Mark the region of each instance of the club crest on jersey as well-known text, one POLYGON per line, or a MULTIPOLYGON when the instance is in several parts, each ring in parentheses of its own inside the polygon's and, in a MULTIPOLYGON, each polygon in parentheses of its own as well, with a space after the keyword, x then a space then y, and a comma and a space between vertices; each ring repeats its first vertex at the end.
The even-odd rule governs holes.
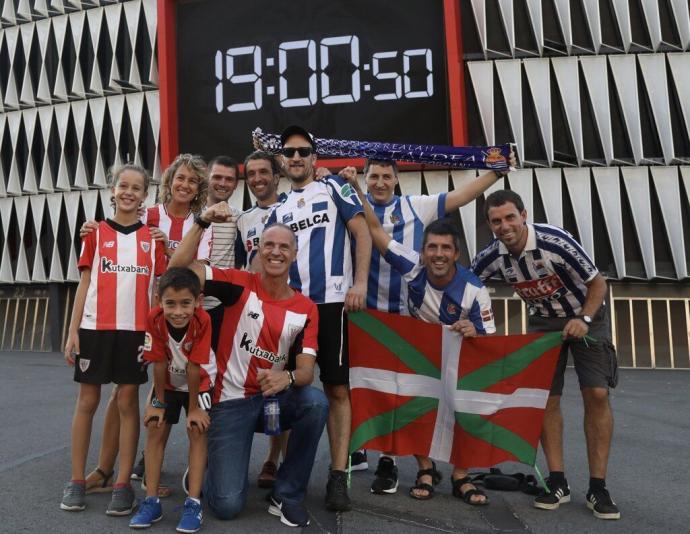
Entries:
POLYGON ((150 333, 146 331, 144 341, 144 350, 147 351, 151 351, 152 349, 152 337, 150 333))
POLYGON ((144 253, 148 253, 150 250, 150 242, 142 242, 144 241, 140 242, 140 246, 144 253))
POLYGON ((256 228, 252 228, 248 231, 247 236, 249 238, 250 238, 256 235, 256 228))
POLYGON ((536 272, 540 278, 549 276, 549 275, 543 262, 539 261, 540 262, 534 262, 534 267, 536 272))
POLYGON ((457 314, 457 308, 454 303, 449 303, 446 308, 447 309, 447 313, 452 316, 457 314))
POLYGON ((107 241, 103 243, 103 247, 106 248, 113 248, 115 244, 115 241, 107 241))
POLYGON ((283 215, 282 220, 283 223, 288 223, 292 221, 293 220, 293 216, 292 213, 288 213, 288 214, 283 215))
POLYGON ((389 219, 392 224, 396 224, 400 222, 400 218, 396 215, 395 214, 391 214, 389 219))
POLYGON ((261 219, 261 223, 264 224, 265 224, 267 220, 269 215, 267 214, 268 215, 264 215, 261 219))
POLYGON ((79 367, 82 372, 86 372, 90 365, 90 359, 83 358, 79 358, 79 367))
POLYGON ((190 342, 186 342, 183 346, 184 351, 189 352, 191 349, 193 345, 193 342, 189 341, 190 342))
POLYGON ((297 202, 297 206, 300 210, 301 209, 305 206, 306 202, 305 202, 304 198, 299 198, 297 202))
POLYGON ((342 197, 350 197, 354 195, 354 191, 352 187, 348 184, 346 182, 341 188, 340 192, 342 197))

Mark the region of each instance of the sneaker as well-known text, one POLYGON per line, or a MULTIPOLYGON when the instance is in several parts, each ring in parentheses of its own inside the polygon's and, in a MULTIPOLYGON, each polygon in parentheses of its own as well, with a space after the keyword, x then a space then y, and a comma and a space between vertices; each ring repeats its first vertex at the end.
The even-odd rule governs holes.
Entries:
POLYGON ((347 483, 347 472, 334 470, 330 472, 327 484, 325 501, 327 509, 334 511, 347 511, 351 510, 351 501, 348 494, 347 483))
POLYGON ((72 511, 82 511, 86 508, 85 501, 85 483, 79 483, 70 481, 66 485, 63 492, 63 497, 60 506, 61 510, 72 511))
POLYGON ((185 499, 182 516, 176 528, 177 532, 188 533, 193 533, 198 531, 201 527, 203 520, 202 504, 189 497, 185 499))
POLYGON ((369 466, 368 464, 366 450, 362 449, 352 453, 350 458, 351 462, 350 471, 356 471, 367 470, 369 466))
POLYGON ((271 461, 266 461, 263 465, 260 474, 258 475, 257 484, 259 488, 272 488, 276 480, 277 468, 276 464, 271 461))
POLYGON ((112 516, 123 516, 128 515, 133 511, 136 506, 136 502, 133 488, 129 485, 116 485, 113 490, 111 500, 106 511, 106 514, 112 516))
POLYGON ((372 483, 371 488, 371 493, 378 494, 393 494, 397 492, 398 484, 398 469, 391 458, 384 456, 380 457, 375 475, 376 477, 372 483))
POLYGON ((134 480, 143 480, 145 473, 145 459, 143 453, 139 461, 133 468, 130 479, 134 480))
POLYGON ((157 497, 147 497, 140 505, 138 511, 131 519, 129 524, 130 528, 139 529, 148 528, 154 523, 160 521, 162 518, 162 507, 160 501, 157 497))
POLYGON ((605 488, 592 490, 591 488, 586 495, 587 505, 588 508, 593 511, 594 518, 614 520, 620 519, 620 512, 616 504, 612 500, 608 492, 605 488))
POLYGON ((274 495, 270 495, 270 505, 267 511, 271 514, 280 517, 281 523, 291 527, 305 527, 310 524, 310 520, 308 512, 302 504, 291 504, 283 502, 274 495))
POLYGON ((549 510, 557 509, 561 503, 562 504, 570 502, 570 490, 565 478, 563 484, 552 485, 549 478, 547 478, 546 482, 550 492, 543 491, 540 495, 535 498, 533 506, 540 509, 549 510))

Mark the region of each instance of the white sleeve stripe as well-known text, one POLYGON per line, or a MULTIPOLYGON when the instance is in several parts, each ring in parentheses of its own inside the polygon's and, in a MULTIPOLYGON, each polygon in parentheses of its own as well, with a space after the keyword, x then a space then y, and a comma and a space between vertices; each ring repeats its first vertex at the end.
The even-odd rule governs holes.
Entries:
POLYGON ((213 280, 213 271, 211 267, 212 266, 206 265, 204 266, 205 270, 205 276, 206 280, 213 280))

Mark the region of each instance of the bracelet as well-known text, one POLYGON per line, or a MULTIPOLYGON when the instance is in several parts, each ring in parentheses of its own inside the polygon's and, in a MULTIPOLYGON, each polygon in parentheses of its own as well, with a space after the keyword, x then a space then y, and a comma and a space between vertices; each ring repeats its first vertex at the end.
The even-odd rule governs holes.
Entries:
POLYGON ((293 387, 295 383, 295 379, 293 371, 289 370, 286 371, 288 375, 289 381, 288 389, 292 388, 293 387))
POLYGON ((201 217, 201 215, 196 215, 194 219, 194 221, 197 225, 203 229, 207 229, 211 226, 211 222, 204 221, 201 217))
POLYGON ((162 402, 158 400, 154 395, 151 400, 151 405, 155 408, 161 409, 165 409, 167 408, 167 404, 166 402, 162 402))
POLYGON ((504 178, 508 175, 509 171, 494 171, 495 175, 496 173, 497 178, 504 178))

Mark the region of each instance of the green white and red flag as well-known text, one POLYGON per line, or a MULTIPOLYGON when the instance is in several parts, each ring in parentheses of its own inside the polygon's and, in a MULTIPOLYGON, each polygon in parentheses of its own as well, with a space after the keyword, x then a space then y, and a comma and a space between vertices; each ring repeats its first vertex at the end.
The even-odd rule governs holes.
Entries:
POLYGON ((505 336, 490 336, 465 339, 443 325, 431 324, 409 317, 369 310, 349 315, 350 376, 353 416, 350 449, 368 448, 400 455, 423 455, 461 467, 490 467, 505 461, 516 461, 534 466, 545 408, 562 340, 560 332, 505 336))

